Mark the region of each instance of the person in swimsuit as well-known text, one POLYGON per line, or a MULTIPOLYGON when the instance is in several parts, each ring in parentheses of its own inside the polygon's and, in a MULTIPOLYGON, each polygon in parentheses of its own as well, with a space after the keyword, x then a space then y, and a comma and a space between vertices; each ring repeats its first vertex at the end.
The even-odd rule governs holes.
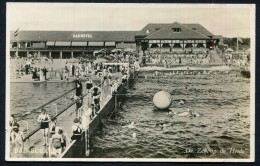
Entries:
POLYGON ((57 157, 59 157, 61 155, 62 151, 62 144, 64 141, 60 131, 60 129, 58 126, 55 130, 55 133, 50 140, 51 147, 50 145, 51 148, 52 146, 52 150, 51 154, 57 157))
POLYGON ((93 98, 92 102, 94 105, 95 101, 97 102, 98 100, 99 102, 101 90, 98 86, 94 86, 92 89, 93 93, 92 91, 92 98, 93 98))
POLYGON ((86 82, 85 86, 86 84, 87 93, 89 93, 91 88, 93 87, 93 81, 89 78, 88 77, 86 82))
POLYGON ((40 127, 42 131, 43 135, 43 139, 44 143, 43 144, 44 146, 47 145, 48 133, 50 118, 48 114, 47 114, 45 109, 43 108, 42 107, 41 113, 38 118, 38 122, 40 122, 40 127))
POLYGON ((66 140, 70 140, 69 139, 66 132, 61 128, 59 128, 60 130, 59 129, 59 134, 61 134, 63 141, 64 142, 61 142, 62 151, 64 151, 66 149, 67 143, 68 142, 70 142, 66 140))
POLYGON ((57 118, 54 118, 52 121, 52 122, 49 129, 50 133, 50 138, 53 138, 51 137, 55 134, 55 130, 57 127, 57 118))
POLYGON ((108 82, 109 86, 112 86, 112 74, 109 69, 108 76, 108 82))
POLYGON ((82 130, 82 126, 80 124, 80 120, 77 118, 75 118, 74 121, 74 125, 72 127, 73 134, 71 138, 72 142, 74 140, 77 140, 81 138, 82 130))

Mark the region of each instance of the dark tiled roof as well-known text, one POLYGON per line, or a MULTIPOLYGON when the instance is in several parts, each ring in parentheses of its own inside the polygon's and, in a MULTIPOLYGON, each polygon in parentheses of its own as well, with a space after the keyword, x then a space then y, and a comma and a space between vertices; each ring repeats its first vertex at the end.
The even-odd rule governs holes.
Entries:
POLYGON ((206 35, 207 36, 213 36, 213 34, 206 29, 206 28, 199 24, 181 24, 188 27, 192 29, 193 28, 197 29, 195 30, 202 34, 206 35))
POLYGON ((26 41, 97 41, 95 42, 102 41, 116 41, 121 42, 119 41, 130 42, 134 42, 135 40, 135 35, 137 31, 19 31, 19 32, 18 36, 14 37, 14 31, 11 31, 10 36, 11 41, 17 41, 15 40, 26 41), (93 37, 89 38, 76 38, 72 36, 76 34, 89 34, 93 37))
POLYGON ((191 29, 186 26, 184 26, 181 24, 176 22, 174 23, 169 25, 157 31, 146 37, 144 38, 147 39, 152 39, 156 40, 163 39, 206 39, 210 38, 196 31, 191 29), (181 28, 181 32, 173 32, 172 28, 181 28))
POLYGON ((147 24, 141 31, 137 32, 137 34, 135 35, 145 36, 149 35, 157 31, 158 30, 167 26, 171 24, 160 24, 150 23, 152 24, 147 24), (151 31, 149 32, 151 33, 146 33, 147 30, 151 31))

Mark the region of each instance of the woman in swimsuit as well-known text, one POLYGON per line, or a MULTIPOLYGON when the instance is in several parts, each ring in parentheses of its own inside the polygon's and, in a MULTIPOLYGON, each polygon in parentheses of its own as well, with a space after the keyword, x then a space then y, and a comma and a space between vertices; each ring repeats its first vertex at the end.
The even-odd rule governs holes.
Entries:
POLYGON ((75 118, 74 121, 75 124, 72 126, 73 134, 71 138, 72 142, 74 140, 77 140, 81 138, 82 130, 82 126, 80 124, 80 120, 77 118, 75 118))
POLYGON ((40 122, 40 126, 41 130, 42 130, 44 143, 43 144, 44 146, 47 145, 48 133, 50 118, 48 114, 47 114, 45 109, 43 108, 41 111, 41 113, 38 118, 38 122, 40 122))
POLYGON ((91 79, 89 78, 87 78, 86 85, 87 92, 88 94, 90 90, 93 86, 93 83, 91 79))
POLYGON ((50 126, 50 138, 52 138, 52 137, 55 133, 56 127, 57 129, 57 120, 55 117, 52 121, 51 125, 50 126))
POLYGON ((60 156, 62 152, 62 144, 64 141, 60 131, 60 128, 57 127, 55 130, 55 134, 52 137, 50 141, 52 149, 52 155, 57 156, 55 157, 60 157, 60 156))

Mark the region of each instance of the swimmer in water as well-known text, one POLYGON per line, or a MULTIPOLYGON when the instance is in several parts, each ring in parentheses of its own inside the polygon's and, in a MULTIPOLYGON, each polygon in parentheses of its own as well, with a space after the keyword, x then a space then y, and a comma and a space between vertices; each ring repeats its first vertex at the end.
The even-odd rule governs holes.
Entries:
POLYGON ((173 116, 177 114, 176 113, 172 111, 169 111, 168 114, 169 116, 173 116))
POLYGON ((182 113, 178 114, 178 116, 186 116, 193 117, 197 117, 200 115, 196 113, 192 113, 194 112, 190 109, 187 109, 187 111, 182 113))
POLYGON ((125 128, 126 127, 130 129, 135 129, 139 130, 136 126, 135 122, 132 122, 128 125, 126 126, 122 126, 125 128))
POLYGON ((180 99, 179 104, 184 105, 184 101, 182 99, 181 101, 180 99))
POLYGON ((134 122, 131 122, 131 124, 126 127, 130 128, 135 128, 134 122))

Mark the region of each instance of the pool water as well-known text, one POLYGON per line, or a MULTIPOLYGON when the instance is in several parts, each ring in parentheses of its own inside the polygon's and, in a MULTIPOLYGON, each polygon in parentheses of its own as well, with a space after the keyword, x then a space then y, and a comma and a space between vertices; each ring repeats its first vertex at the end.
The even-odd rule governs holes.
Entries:
MULTIPOLYGON (((92 152, 90 157, 97 158, 249 158, 250 154, 250 80, 242 77, 237 71, 232 71, 228 74, 190 75, 176 75, 171 79, 148 79, 140 78, 136 79, 133 87, 127 91, 126 95, 120 95, 121 101, 116 116, 105 121, 103 126, 91 140, 92 152), (169 116, 168 112, 155 110, 152 99, 154 94, 162 90, 169 92, 172 96, 172 103, 170 110, 178 114, 185 112, 189 108, 199 115, 198 117, 182 117, 177 115, 169 116), (126 127, 132 122, 136 122, 136 128, 132 128, 126 127), (212 150, 216 150, 214 154, 206 151, 209 146, 212 150), (221 149, 225 149, 226 153, 220 153, 221 149), (185 101, 183 105, 178 102, 181 100, 185 101), (133 132, 137 135, 136 139, 133 138, 133 132), (238 150, 234 154, 234 150, 238 150)), ((138 74, 141 76, 148 75, 152 76, 155 72, 149 71, 138 74)))
MULTIPOLYGON (((16 121, 24 120, 29 123, 29 130, 31 131, 35 129, 39 126, 37 119, 40 113, 40 110, 31 112, 33 110, 46 103, 50 101, 54 98, 61 95, 75 87, 75 83, 48 83, 44 82, 40 83, 10 83, 10 110, 11 114, 14 114, 16 121)), ((54 102, 57 106, 58 111, 64 108, 72 102, 69 98, 73 91, 68 94, 54 102)), ((56 115, 56 109, 52 106, 53 102, 52 104, 46 106, 47 113, 49 114, 51 118, 56 115)), ((25 123, 21 123, 17 122, 21 125, 25 123)))

